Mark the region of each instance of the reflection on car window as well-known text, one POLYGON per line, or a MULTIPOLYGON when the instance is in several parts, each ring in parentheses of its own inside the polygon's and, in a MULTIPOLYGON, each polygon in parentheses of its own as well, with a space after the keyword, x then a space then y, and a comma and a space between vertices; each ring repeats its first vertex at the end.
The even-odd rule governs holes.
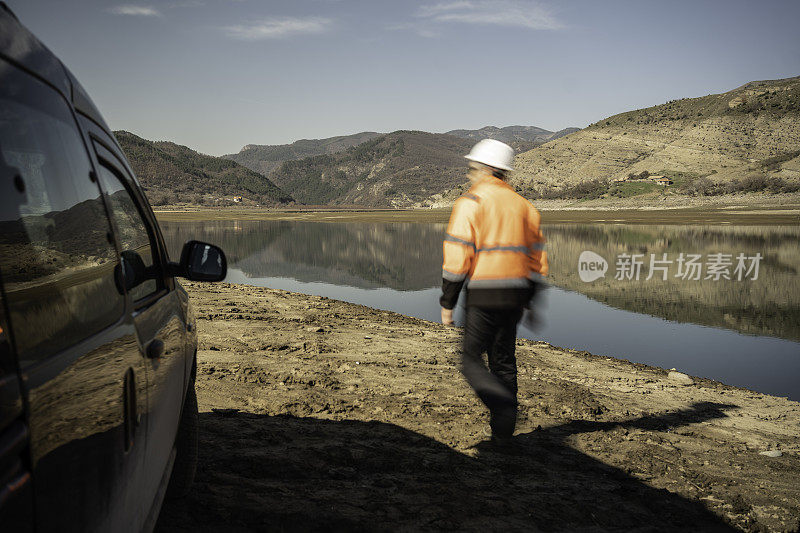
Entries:
POLYGON ((122 183, 119 177, 101 162, 98 173, 102 187, 108 196, 112 215, 117 227, 117 233, 121 248, 122 261, 127 265, 124 270, 131 296, 134 301, 141 299, 155 292, 159 288, 156 279, 160 279, 155 270, 150 238, 146 225, 139 212, 134 201, 122 183))
POLYGON ((54 90, 0 61, 0 177, 3 181, 0 197, 0 265, 6 292, 10 321, 20 358, 26 362, 34 361, 77 342, 116 320, 122 313, 124 302, 114 281, 114 268, 117 263, 116 253, 108 238, 110 227, 97 185, 90 180, 90 162, 73 117, 65 101, 54 90))

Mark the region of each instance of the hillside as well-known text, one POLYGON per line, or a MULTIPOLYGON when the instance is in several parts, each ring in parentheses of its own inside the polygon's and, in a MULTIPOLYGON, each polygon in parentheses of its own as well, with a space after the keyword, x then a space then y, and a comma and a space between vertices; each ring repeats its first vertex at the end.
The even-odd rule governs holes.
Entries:
POLYGON ((296 141, 290 144, 278 145, 258 145, 254 144, 246 145, 238 154, 229 154, 222 157, 236 162, 256 172, 266 175, 276 168, 284 161, 301 159, 312 156, 335 153, 378 137, 381 133, 371 132, 362 132, 350 135, 311 140, 305 139, 296 141))
POLYGON ((747 183, 764 184, 775 177, 792 184, 800 181, 800 77, 781 80, 753 82, 726 93, 672 101, 665 104, 619 114, 600 121, 584 129, 519 155, 515 162, 516 172, 512 180, 519 188, 533 196, 591 180, 609 180, 647 171, 651 174, 665 174, 691 194, 693 183, 707 191, 726 186, 729 193, 747 189, 747 183))
POLYGON ((404 207, 428 203, 439 194, 466 182, 464 157, 472 145, 473 141, 444 134, 435 134, 417 131, 398 131, 374 139, 336 154, 322 155, 284 163, 270 175, 276 184, 299 201, 308 204, 355 205, 370 207, 404 207))
POLYGON ((554 139, 559 138, 578 130, 578 128, 566 128, 557 132, 550 131, 534 126, 509 126, 501 128, 494 126, 488 126, 475 130, 469 130, 459 129, 446 132, 446 134, 464 138, 471 139, 476 142, 483 139, 489 138, 499 140, 513 146, 516 143, 534 143, 538 145, 554 139))
POLYGON ((580 131, 580 128, 572 127, 568 127, 555 132, 551 136, 548 140, 548 142, 565 136, 575 132, 580 131))
POLYGON ((234 196, 242 196, 245 204, 275 205, 289 202, 293 199, 266 177, 229 160, 201 154, 187 147, 164 141, 156 142, 147 140, 125 131, 115 131, 115 135, 153 205, 183 203, 212 205, 231 202, 234 196))

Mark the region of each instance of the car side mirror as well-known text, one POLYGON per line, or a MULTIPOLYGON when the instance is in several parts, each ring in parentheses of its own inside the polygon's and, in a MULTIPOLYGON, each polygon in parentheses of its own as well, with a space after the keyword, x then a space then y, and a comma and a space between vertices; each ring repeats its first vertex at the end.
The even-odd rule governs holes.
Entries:
POLYGON ((220 281, 224 279, 227 273, 227 263, 225 255, 220 247, 199 241, 189 241, 184 246, 181 255, 180 264, 171 264, 174 275, 178 275, 194 281, 220 281))

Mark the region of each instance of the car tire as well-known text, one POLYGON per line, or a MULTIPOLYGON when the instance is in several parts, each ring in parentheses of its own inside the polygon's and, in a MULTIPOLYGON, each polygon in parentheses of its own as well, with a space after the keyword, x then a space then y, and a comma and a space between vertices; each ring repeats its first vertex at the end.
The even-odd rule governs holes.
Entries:
POLYGON ((166 495, 168 499, 180 498, 187 495, 194 480, 198 461, 198 440, 199 422, 198 403, 193 380, 187 392, 175 442, 176 455, 171 476, 166 495))

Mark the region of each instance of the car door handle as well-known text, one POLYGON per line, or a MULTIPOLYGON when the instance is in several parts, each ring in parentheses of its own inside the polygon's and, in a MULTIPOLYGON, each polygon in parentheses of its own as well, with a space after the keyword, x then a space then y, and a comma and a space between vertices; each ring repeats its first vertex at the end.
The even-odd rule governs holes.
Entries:
POLYGON ((164 353, 164 342, 159 339, 154 339, 148 346, 146 352, 147 357, 152 359, 155 358, 160 358, 164 353))
POLYGON ((123 394, 124 402, 123 406, 124 414, 123 418, 124 422, 125 450, 126 452, 130 450, 134 443, 137 414, 136 386, 135 381, 135 377, 132 367, 126 371, 123 387, 124 387, 123 394))

